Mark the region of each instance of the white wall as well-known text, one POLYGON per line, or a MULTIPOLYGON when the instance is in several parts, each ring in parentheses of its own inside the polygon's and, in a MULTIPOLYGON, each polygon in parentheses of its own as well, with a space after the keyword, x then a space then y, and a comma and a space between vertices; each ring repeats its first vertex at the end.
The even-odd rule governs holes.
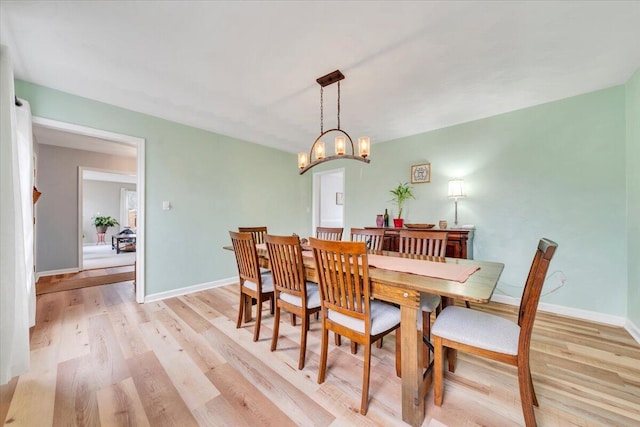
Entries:
MULTIPOLYGON (((120 191, 122 187, 128 190, 136 190, 136 184, 111 182, 88 180, 83 180, 83 222, 82 226, 84 238, 83 239, 83 244, 95 244, 97 241, 97 236, 96 229, 91 220, 95 216, 111 216, 120 222, 120 191)), ((110 227, 107 231, 105 239, 108 244, 111 240, 111 235, 116 234, 123 229, 123 223, 114 227, 110 227)))

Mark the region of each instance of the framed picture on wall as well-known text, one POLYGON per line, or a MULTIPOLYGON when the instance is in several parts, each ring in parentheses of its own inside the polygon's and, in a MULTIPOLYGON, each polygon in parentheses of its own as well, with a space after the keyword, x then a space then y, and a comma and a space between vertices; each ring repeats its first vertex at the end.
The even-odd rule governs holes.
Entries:
POLYGON ((336 205, 343 205, 344 203, 344 193, 340 192, 336 192, 336 205))
POLYGON ((425 183, 429 183, 431 176, 431 166, 429 162, 424 164, 412 165, 411 168, 411 184, 425 183))

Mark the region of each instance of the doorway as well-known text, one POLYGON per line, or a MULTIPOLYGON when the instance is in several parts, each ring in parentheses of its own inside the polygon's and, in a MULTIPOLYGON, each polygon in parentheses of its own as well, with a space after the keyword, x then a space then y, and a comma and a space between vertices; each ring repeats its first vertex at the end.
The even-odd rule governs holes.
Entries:
POLYGON ((345 172, 344 168, 314 173, 313 178, 313 200, 312 231, 311 235, 315 236, 315 231, 318 226, 323 227, 344 227, 344 207, 346 198, 345 193, 344 178, 345 172))
MULTIPOLYGON (((145 242, 145 214, 144 210, 145 190, 145 139, 107 131, 39 117, 33 117, 33 125, 78 136, 85 136, 102 140, 107 144, 113 144, 121 146, 134 148, 137 152, 136 163, 137 216, 136 225, 137 242, 135 256, 135 265, 136 301, 140 303, 144 302, 145 288, 144 278, 145 274, 144 252, 145 242)), ((78 219, 78 236, 77 240, 80 253, 82 249, 82 222, 78 219)), ((81 205, 81 198, 77 203, 81 205)), ((82 265, 79 260, 79 267, 82 265)))

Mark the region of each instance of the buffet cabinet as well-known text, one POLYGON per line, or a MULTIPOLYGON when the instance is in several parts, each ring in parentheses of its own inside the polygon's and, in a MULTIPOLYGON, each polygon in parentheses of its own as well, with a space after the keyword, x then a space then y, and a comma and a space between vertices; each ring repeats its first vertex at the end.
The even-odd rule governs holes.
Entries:
MULTIPOLYGON (((447 248, 446 256, 456 258, 473 259, 473 237, 474 229, 419 229, 413 228, 411 230, 419 230, 443 233, 448 233, 447 248)), ((368 229, 381 229, 385 230, 383 248, 383 250, 394 251, 399 251, 399 240, 400 228, 394 228, 364 227, 368 229)))

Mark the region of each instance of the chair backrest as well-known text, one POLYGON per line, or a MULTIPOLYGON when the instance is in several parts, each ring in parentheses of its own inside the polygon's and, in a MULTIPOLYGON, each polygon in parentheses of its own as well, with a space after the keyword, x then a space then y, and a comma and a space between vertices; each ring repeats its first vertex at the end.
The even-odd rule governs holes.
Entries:
POLYGON ((368 273, 367 245, 363 242, 344 242, 328 241, 310 238, 310 242, 315 260, 322 303, 323 318, 327 319, 328 309, 365 322, 365 332, 370 332, 370 285, 368 273))
POLYGON ((399 252, 410 254, 435 256, 444 257, 446 253, 448 233, 444 232, 407 230, 401 230, 399 237, 399 252))
POLYGON ((233 246, 240 278, 241 286, 244 282, 244 280, 248 280, 257 284, 260 289, 261 287, 261 277, 259 267, 259 262, 255 242, 251 234, 252 233, 244 233, 229 231, 233 246))
POLYGON ((324 240, 329 240, 338 241, 342 240, 343 228, 325 227, 316 227, 316 238, 324 240))
POLYGON ((518 325, 521 327, 519 339, 519 346, 518 351, 528 351, 529 349, 532 330, 542 289, 550 262, 558 245, 554 242, 543 237, 539 242, 527 279, 523 292, 518 317, 518 325))
POLYGON ((301 298, 303 302, 302 306, 306 308, 306 285, 304 268, 300 243, 298 236, 281 236, 265 235, 265 241, 269 256, 271 270, 275 288, 278 291, 285 292, 301 298))
POLYGON ((254 240, 255 244, 265 243, 265 237, 267 233, 267 226, 262 226, 258 227, 238 227, 238 232, 251 233, 254 240))
POLYGON ((385 230, 379 229, 371 229, 355 228, 351 228, 350 232, 351 236, 351 241, 358 242, 365 242, 369 250, 381 251, 383 247, 384 236, 385 230))

